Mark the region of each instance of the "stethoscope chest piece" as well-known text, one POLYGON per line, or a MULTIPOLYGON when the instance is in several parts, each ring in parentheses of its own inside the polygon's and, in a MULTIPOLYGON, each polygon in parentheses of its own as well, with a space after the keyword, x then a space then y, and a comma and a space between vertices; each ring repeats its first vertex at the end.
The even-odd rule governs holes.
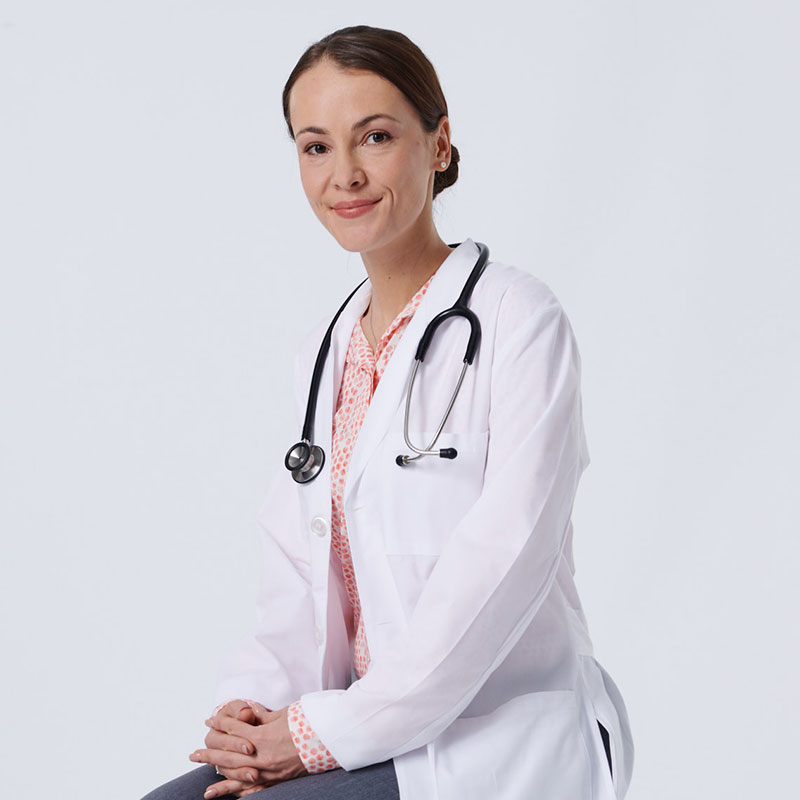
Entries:
POLYGON ((305 483, 311 481, 319 474, 325 463, 325 454, 321 447, 311 444, 304 439, 292 446, 287 452, 285 459, 285 466, 291 473, 294 480, 299 483, 305 483))

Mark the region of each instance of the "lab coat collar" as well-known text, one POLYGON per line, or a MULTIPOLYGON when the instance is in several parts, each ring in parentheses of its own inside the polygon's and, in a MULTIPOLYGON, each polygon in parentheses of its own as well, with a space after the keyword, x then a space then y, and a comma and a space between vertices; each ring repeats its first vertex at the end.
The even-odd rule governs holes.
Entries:
MULTIPOLYGON (((478 257, 479 251, 473 240, 467 239, 453 250, 434 274, 418 308, 405 331, 389 361, 368 408, 352 454, 348 470, 343 499, 346 504, 370 458, 388 432, 390 421, 404 400, 416 348, 426 326, 434 316, 455 302, 468 275, 478 257)), ((316 430, 324 433, 326 452, 330 449, 331 427, 352 329, 367 307, 372 293, 371 283, 368 279, 358 290, 338 320, 332 335, 331 356, 332 370, 326 370, 329 394, 325 392, 331 405, 320 404, 316 430)))

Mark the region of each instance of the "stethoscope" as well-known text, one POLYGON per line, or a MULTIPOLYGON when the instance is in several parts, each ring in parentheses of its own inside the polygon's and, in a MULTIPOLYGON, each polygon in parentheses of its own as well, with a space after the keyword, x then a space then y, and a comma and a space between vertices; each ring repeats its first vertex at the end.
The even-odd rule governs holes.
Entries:
MULTIPOLYGON (((433 449, 449 416, 464 379, 467 367, 472 364, 481 339, 481 326, 476 314, 467 307, 472 292, 488 261, 489 251, 485 244, 475 242, 479 249, 479 256, 467 279, 457 300, 453 305, 436 315, 428 324, 418 344, 412 373, 406 397, 404 424, 404 438, 406 444, 416 455, 398 455, 395 462, 401 467, 424 456, 434 455, 447 459, 456 459, 457 451, 453 448, 433 449), (447 319, 461 316, 470 324, 470 333, 460 375, 451 398, 440 423, 426 448, 418 448, 409 439, 409 417, 413 387, 420 365, 424 359, 437 329, 447 319)), ((351 299, 367 279, 365 279, 349 295, 334 316, 326 332, 320 347, 313 370, 301 440, 292 446, 287 452, 284 463, 297 483, 308 483, 318 475, 325 463, 325 454, 321 447, 312 443, 314 421, 320 383, 325 361, 329 350, 334 327, 339 317, 351 299)), ((459 245, 449 245, 453 248, 459 245)))

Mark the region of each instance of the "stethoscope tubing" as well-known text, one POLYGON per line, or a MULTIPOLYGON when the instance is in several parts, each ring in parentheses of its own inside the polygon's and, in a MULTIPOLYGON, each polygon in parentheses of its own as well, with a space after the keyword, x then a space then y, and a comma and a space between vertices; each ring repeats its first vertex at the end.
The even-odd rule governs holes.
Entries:
POLYGON ((404 439, 407 446, 417 454, 413 456, 405 456, 399 455, 396 460, 399 466, 403 466, 412 461, 416 460, 425 455, 436 455, 446 458, 455 458, 458 452, 452 448, 445 448, 438 450, 432 450, 440 435, 452 409, 464 379, 469 362, 465 359, 456 385, 447 408, 439 425, 431 440, 425 449, 419 449, 411 442, 408 434, 411 398, 414 382, 421 360, 416 360, 414 365, 406 398, 404 421, 404 439))
POLYGON ((315 362, 308 398, 305 419, 301 439, 309 443, 311 442, 318 395, 318 391, 325 363, 330 347, 333 329, 340 316, 352 298, 368 278, 364 278, 348 296, 336 313, 328 326, 315 362))

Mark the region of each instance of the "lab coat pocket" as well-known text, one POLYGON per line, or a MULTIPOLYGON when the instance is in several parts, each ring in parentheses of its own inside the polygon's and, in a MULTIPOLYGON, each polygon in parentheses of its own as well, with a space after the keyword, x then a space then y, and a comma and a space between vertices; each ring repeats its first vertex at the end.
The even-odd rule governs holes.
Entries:
POLYGON ((623 797, 627 791, 631 776, 633 760, 633 745, 626 707, 618 688, 608 673, 593 656, 585 655, 581 659, 581 668, 584 684, 588 693, 588 704, 589 718, 586 723, 586 739, 594 748, 597 760, 601 765, 597 772, 602 776, 601 783, 610 787, 611 796, 623 797), (610 750, 611 770, 608 764, 602 735, 596 723, 599 722, 608 732, 608 745, 610 750))
MULTIPOLYGON (((396 461, 398 455, 410 453, 401 432, 388 435, 381 446, 376 474, 380 484, 381 509, 380 513, 385 552, 389 555, 410 555, 438 556, 450 533, 479 496, 482 489, 488 442, 488 431, 472 433, 442 433, 436 447, 456 448, 457 458, 446 459, 435 456, 425 456, 404 466, 399 466, 396 461)), ((428 432, 410 432, 410 439, 415 445, 428 444, 432 434, 428 432)))
POLYGON ((550 800, 580 800, 591 796, 590 766, 578 723, 579 713, 575 694, 571 689, 530 693, 513 698, 487 715, 459 718, 432 744, 439 800, 462 800, 466 796, 477 798, 495 797, 510 800, 527 800, 532 797, 550 800), (469 787, 469 795, 464 795, 464 787, 469 787))

